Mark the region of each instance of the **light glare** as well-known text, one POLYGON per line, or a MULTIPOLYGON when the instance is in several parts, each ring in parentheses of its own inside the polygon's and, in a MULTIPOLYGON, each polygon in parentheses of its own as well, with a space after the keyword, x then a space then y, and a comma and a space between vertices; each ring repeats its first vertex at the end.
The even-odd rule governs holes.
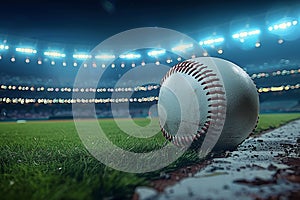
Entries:
POLYGON ((17 47, 15 50, 18 52, 22 53, 35 54, 37 53, 37 50, 30 48, 23 48, 17 47))

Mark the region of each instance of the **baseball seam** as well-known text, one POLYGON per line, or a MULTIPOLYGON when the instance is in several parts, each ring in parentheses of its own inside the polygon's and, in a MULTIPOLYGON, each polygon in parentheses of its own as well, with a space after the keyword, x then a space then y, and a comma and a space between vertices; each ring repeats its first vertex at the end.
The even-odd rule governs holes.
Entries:
POLYGON ((203 135, 207 133, 209 128, 213 132, 219 132, 220 130, 219 128, 209 126, 213 123, 215 125, 223 125, 219 122, 225 119, 226 114, 224 111, 224 106, 226 109, 226 98, 224 88, 216 74, 213 71, 203 64, 188 60, 177 64, 168 71, 166 75, 162 78, 161 85, 162 85, 168 77, 175 73, 182 73, 191 76, 198 82, 203 86, 203 90, 206 91, 207 100, 209 109, 206 115, 207 117, 203 125, 199 125, 198 131, 194 135, 182 136, 177 136, 172 135, 166 131, 160 123, 161 130, 165 138, 177 146, 184 147, 191 144, 194 141, 199 139, 203 135))

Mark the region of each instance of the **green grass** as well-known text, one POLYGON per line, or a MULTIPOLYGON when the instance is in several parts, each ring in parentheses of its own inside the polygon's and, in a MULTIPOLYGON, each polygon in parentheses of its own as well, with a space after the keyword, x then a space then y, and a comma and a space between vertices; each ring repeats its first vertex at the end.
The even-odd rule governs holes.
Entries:
MULTIPOLYGON (((90 155, 83 145, 76 131, 74 122, 70 121, 51 122, 49 121, 42 121, 40 122, 29 122, 22 124, 12 123, 0 123, 0 195, 1 199, 109 199, 131 199, 135 188, 142 185, 147 185, 151 179, 155 179, 159 174, 160 171, 142 174, 134 174, 122 172, 107 167, 90 155)), ((145 152, 162 147, 166 140, 159 133, 150 138, 144 139, 129 136, 120 130, 112 120, 100 120, 101 127, 107 131, 109 139, 118 146, 136 152, 145 152)), ((256 133, 258 133, 268 129, 277 127, 287 122, 300 117, 300 114, 269 114, 267 115, 261 115, 256 133)), ((178 160, 163 170, 170 171, 179 167, 200 161, 197 156, 193 151, 188 151, 178 160)), ((146 126, 150 121, 146 119, 139 119, 134 122, 141 126, 146 126)), ((123 124, 126 126, 126 119, 123 124)))
POLYGON ((255 131, 255 133, 260 133, 267 130, 276 128, 287 123, 288 122, 292 121, 292 120, 300 118, 300 113, 286 113, 282 114, 263 114, 259 116, 258 126, 257 127, 255 131))

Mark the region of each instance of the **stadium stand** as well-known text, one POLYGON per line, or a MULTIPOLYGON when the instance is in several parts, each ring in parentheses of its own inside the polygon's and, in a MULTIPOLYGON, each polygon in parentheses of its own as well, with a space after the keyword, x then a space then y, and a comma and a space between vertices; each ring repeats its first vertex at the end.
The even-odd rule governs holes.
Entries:
MULTIPOLYGON (((72 53, 72 47, 67 46, 68 52, 42 50, 49 49, 46 42, 38 42, 39 46, 34 47, 20 47, 18 41, 22 38, 14 36, 6 36, 0 43, 0 120, 37 119, 59 119, 72 118, 72 104, 78 103, 84 104, 91 103, 95 104, 96 114, 98 118, 112 117, 111 104, 128 104, 131 117, 150 117, 149 108, 157 103, 159 91, 159 82, 153 79, 152 83, 140 85, 139 81, 130 79, 116 87, 117 80, 131 69, 144 66, 149 63, 171 67, 184 59, 175 53, 166 51, 162 49, 142 49, 127 54, 115 55, 89 55, 89 53, 72 53), (84 80, 79 88, 73 87, 77 72, 81 67, 91 74, 96 73, 98 69, 102 68, 108 71, 104 79, 98 81, 91 79, 84 80), (94 99, 72 99, 72 93, 95 94, 94 99), (116 58, 113 62, 108 66, 95 61, 96 59, 116 58), (112 97, 113 92, 119 94, 117 98, 112 97)), ((203 55, 196 55, 191 53, 190 57, 205 56, 211 56, 218 57, 233 61, 243 68, 253 80, 258 89, 260 101, 260 112, 264 113, 275 112, 300 112, 300 59, 298 53, 299 41, 299 21, 295 18, 291 20, 256 29, 246 31, 244 27, 240 32, 218 37, 214 34, 204 40, 199 41, 199 45, 203 47, 203 55), (281 31, 291 31, 282 35, 276 34, 277 29, 281 31), (284 37, 293 35, 293 41, 284 37)), ((120 108, 116 114, 119 118, 126 116, 125 108, 120 108)), ((157 116, 155 109, 151 111, 151 116, 157 116)), ((186 44, 184 48, 189 48, 193 46, 186 44)))

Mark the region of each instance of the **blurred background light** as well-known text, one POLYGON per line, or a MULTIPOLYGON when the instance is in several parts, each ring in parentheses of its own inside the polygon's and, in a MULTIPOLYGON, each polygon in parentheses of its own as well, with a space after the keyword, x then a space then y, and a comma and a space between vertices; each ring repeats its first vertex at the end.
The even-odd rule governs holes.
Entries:
POLYGON ((172 48, 172 51, 177 52, 175 51, 182 52, 183 52, 189 49, 193 48, 193 44, 191 43, 189 44, 184 44, 178 45, 172 48))
POLYGON ((213 37, 215 38, 211 37, 213 38, 208 38, 199 42, 200 45, 203 46, 209 46, 222 44, 224 41, 225 40, 224 37, 213 37))
POLYGON ((7 45, 1 44, 0 46, 0 50, 8 50, 9 48, 9 46, 7 45))
POLYGON ((165 54, 166 52, 166 50, 165 49, 162 49, 158 50, 152 50, 147 53, 148 56, 153 57, 157 57, 165 54))
POLYGON ((241 31, 233 34, 232 37, 232 38, 237 39, 246 39, 252 37, 250 36, 255 36, 260 34, 262 32, 258 29, 254 29, 254 30, 245 31, 241 31))
POLYGON ((31 54, 36 54, 37 52, 37 50, 32 48, 27 48, 17 47, 15 50, 18 52, 22 53, 31 54))
POLYGON ((73 54, 73 58, 81 60, 88 59, 92 57, 91 55, 85 53, 82 53, 78 54, 73 54))
POLYGON ((101 55, 96 55, 95 58, 97 59, 106 60, 111 59, 115 59, 115 55, 111 54, 99 54, 101 55))
POLYGON ((136 53, 129 53, 127 54, 121 54, 119 57, 119 58, 124 59, 136 59, 141 58, 141 55, 136 53))
POLYGON ((62 58, 66 57, 66 54, 58 52, 59 51, 45 51, 44 54, 45 56, 52 57, 57 57, 57 58, 61 57, 62 58))

